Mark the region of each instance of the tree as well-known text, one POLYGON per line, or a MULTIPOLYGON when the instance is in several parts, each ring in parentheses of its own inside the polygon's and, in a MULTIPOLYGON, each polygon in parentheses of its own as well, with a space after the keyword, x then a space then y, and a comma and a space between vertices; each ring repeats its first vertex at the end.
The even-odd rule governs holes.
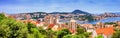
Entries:
POLYGON ((6 18, 4 14, 2 14, 4 13, 0 14, 0 21, 6 18))
POLYGON ((42 28, 44 27, 38 27, 40 33, 45 34, 46 36, 47 31, 42 28))
POLYGON ((12 18, 7 17, 6 18, 4 14, 0 14, 0 38, 45 38, 47 36, 45 35, 44 35, 40 32, 39 31, 43 29, 40 29, 40 30, 36 27, 34 27, 36 26, 30 23, 26 24, 25 24, 22 22, 16 20, 12 18))
POLYGON ((55 32, 50 29, 46 31, 47 33, 46 32, 47 38, 56 38, 55 32))
POLYGON ((32 28, 36 28, 34 24, 33 26, 33 24, 29 22, 27 25, 27 28, 29 33, 34 33, 30 30, 32 30, 32 28))
POLYGON ((114 22, 105 22, 105 24, 111 24, 109 25, 113 24, 117 24, 114 22))
POLYGON ((116 31, 112 36, 112 38, 120 38, 120 31, 116 31))
POLYGON ((57 37, 57 38, 61 38, 66 35, 71 34, 68 29, 64 29, 62 30, 61 30, 56 33, 57 37))
POLYGON ((77 28, 77 34, 81 34, 85 32, 85 29, 81 28, 77 28))
POLYGON ((66 35, 62 37, 64 38, 71 38, 73 36, 69 34, 70 35, 66 35))
POLYGON ((85 32, 85 29, 83 28, 77 27, 77 35, 82 36, 79 38, 89 38, 89 35, 92 33, 85 32))
POLYGON ((27 38, 27 36, 28 32, 25 24, 21 22, 19 22, 11 18, 5 17, 5 15, 4 14, 0 14, 0 18, 2 18, 0 21, 0 28, 1 26, 0 30, 1 28, 0 33, 1 37, 0 35, 1 38, 6 38, 4 37, 9 38, 27 38), (2 29, 3 29, 3 30, 2 31, 2 29))
POLYGON ((0 28, 0 38, 8 38, 9 37, 11 32, 9 27, 5 25, 1 25, 0 28))
POLYGON ((31 28, 32 34, 31 32, 28 36, 28 38, 45 38, 46 36, 42 34, 41 34, 37 28, 31 28))
POLYGON ((40 28, 38 28, 34 25, 32 23, 28 23, 27 25, 28 33, 29 33, 28 38, 45 38, 47 36, 43 33, 46 33, 46 31, 40 28))
POLYGON ((98 37, 94 37, 97 38, 105 38, 101 35, 96 36, 98 37))
POLYGON ((66 35, 62 38, 86 38, 83 34, 77 35, 73 35, 67 34, 69 35, 66 35))

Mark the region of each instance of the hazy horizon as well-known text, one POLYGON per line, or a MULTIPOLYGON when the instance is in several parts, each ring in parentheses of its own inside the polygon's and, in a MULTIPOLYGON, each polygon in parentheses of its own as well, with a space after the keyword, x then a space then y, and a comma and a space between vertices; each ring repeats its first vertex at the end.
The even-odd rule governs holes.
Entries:
POLYGON ((19 13, 34 12, 48 12, 46 13, 55 12, 71 12, 77 9, 90 13, 95 14, 100 14, 106 12, 120 12, 120 7, 119 3, 120 5, 120 0, 98 0, 100 1, 96 0, 11 0, 13 1, 9 0, 0 0, 0 12, 5 12, 10 14, 19 13))

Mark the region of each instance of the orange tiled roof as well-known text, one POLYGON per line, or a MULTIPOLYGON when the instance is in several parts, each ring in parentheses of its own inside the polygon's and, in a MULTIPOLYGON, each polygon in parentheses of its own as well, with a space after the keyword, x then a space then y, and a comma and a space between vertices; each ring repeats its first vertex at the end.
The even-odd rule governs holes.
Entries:
POLYGON ((57 30, 62 30, 62 28, 57 28, 57 30))
POLYGON ((30 22, 35 25, 39 24, 35 21, 30 22))
POLYGON ((56 25, 54 24, 50 24, 49 23, 48 28, 52 28, 56 25))
POLYGON ((63 27, 68 28, 68 25, 62 24, 60 25, 63 27))
POLYGON ((69 29, 71 33, 75 33, 76 31, 77 30, 71 29, 69 29))
POLYGON ((114 33, 114 29, 111 27, 109 28, 108 28, 96 29, 96 33, 99 34, 103 34, 107 36, 113 34, 114 33))

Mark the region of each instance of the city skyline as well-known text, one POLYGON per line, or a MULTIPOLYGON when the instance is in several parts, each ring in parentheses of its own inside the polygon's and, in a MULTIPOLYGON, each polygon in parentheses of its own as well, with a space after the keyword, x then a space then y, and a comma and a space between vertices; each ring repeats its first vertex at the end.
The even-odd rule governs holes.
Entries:
POLYGON ((120 10, 119 6, 120 7, 119 3, 120 1, 120 0, 98 0, 100 1, 96 0, 58 0, 60 1, 56 0, 35 0, 37 1, 33 0, 11 0, 13 1, 9 0, 0 0, 0 6, 1 4, 0 8, 0 12, 4 12, 12 14, 10 13, 14 14, 12 13, 19 13, 34 12, 48 12, 46 13, 55 12, 71 12, 77 9, 88 12, 94 14, 108 12, 120 12, 119 10, 120 10))

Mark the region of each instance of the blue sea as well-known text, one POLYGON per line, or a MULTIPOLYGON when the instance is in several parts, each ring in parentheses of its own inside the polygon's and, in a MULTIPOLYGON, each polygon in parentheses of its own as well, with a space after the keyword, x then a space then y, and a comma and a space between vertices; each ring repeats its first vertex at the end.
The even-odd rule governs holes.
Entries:
MULTIPOLYGON (((78 24, 96 24, 98 22, 103 22, 101 23, 109 22, 113 22, 120 21, 120 17, 108 17, 100 20, 88 22, 76 20, 78 24)), ((69 22, 69 20, 60 20, 60 22, 69 22)))

